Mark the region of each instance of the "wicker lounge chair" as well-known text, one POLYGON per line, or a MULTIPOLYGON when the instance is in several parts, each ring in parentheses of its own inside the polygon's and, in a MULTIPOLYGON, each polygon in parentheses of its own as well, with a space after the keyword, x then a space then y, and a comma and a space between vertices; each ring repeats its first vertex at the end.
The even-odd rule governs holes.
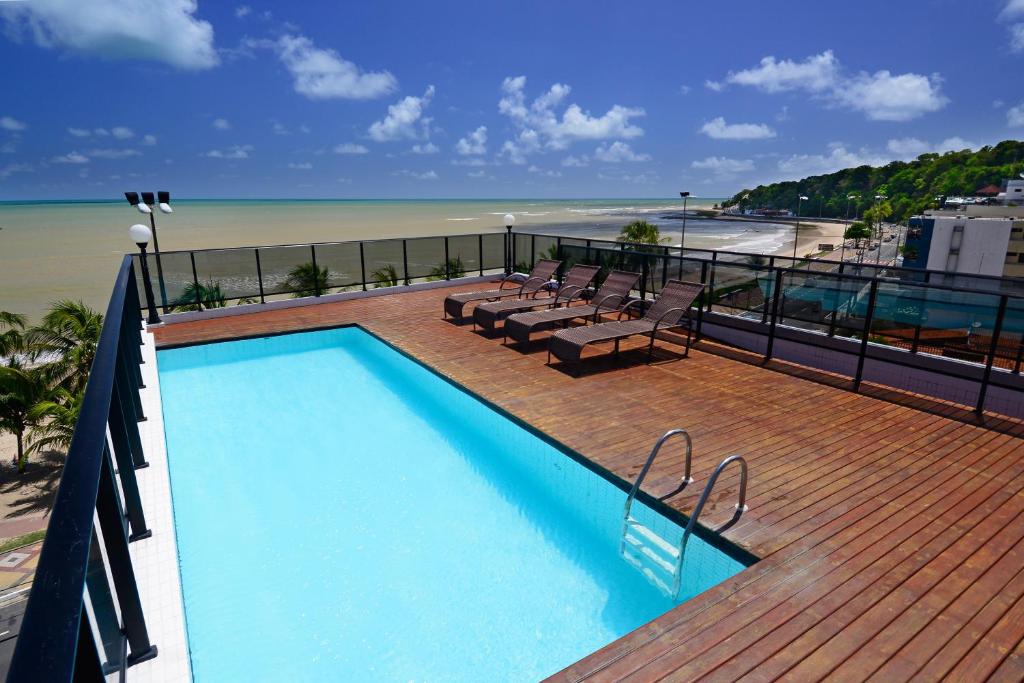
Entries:
POLYGON ((562 323, 566 324, 574 319, 589 318, 596 324, 600 313, 616 311, 625 303, 630 292, 636 285, 640 277, 639 273, 612 270, 589 304, 518 313, 505 319, 504 328, 506 340, 510 337, 519 342, 528 342, 532 332, 562 323))
POLYGON ((685 318, 687 332, 684 356, 688 355, 691 339, 689 309, 704 288, 702 284, 671 280, 666 284, 661 293, 642 318, 631 320, 621 320, 623 313, 642 302, 635 300, 623 307, 619 314, 619 320, 585 327, 575 327, 556 332, 549 340, 549 363, 552 354, 564 362, 580 362, 582 350, 588 344, 614 340, 616 354, 621 339, 640 334, 651 336, 648 348, 648 363, 652 357, 656 331, 681 326, 685 318))
POLYGON ((537 261, 527 279, 516 288, 514 274, 504 277, 497 289, 453 294, 447 296, 444 302, 444 318, 450 316, 458 320, 462 319, 464 306, 468 303, 480 301, 492 301, 508 297, 519 297, 539 291, 554 275, 561 262, 556 260, 542 259, 537 261), (509 282, 513 283, 512 287, 504 286, 509 282))
POLYGON ((553 297, 536 298, 536 295, 528 298, 510 299, 479 304, 473 311, 474 328, 477 325, 492 331, 497 323, 513 314, 543 306, 555 308, 562 304, 568 305, 586 289, 600 270, 600 266, 586 265, 573 265, 553 297))

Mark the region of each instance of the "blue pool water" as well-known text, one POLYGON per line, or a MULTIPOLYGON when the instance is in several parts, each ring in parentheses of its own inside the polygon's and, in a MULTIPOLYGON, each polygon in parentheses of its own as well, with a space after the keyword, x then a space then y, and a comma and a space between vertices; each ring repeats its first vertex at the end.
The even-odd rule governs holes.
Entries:
MULTIPOLYGON (((553 673, 670 609, 673 604, 618 555, 623 492, 561 451, 356 327, 159 351, 158 360, 189 646, 194 677, 199 681, 260 680, 475 681, 534 680, 553 673)), ((694 537, 688 547, 682 598, 691 597, 741 570, 743 565, 694 537)), ((675 523, 638 503, 633 512, 662 535, 677 541, 682 533, 675 523)))

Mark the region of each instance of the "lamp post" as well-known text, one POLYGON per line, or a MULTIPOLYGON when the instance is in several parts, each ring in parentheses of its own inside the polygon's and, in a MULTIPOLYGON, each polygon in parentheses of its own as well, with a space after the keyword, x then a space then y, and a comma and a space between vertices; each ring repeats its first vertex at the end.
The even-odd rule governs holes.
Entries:
POLYGON ((512 273, 513 263, 513 257, 512 253, 513 249, 513 243, 512 228, 515 222, 515 216, 510 213, 504 216, 506 231, 506 266, 505 271, 507 276, 512 273))
POLYGON ((149 216, 157 268, 158 280, 164 312, 168 312, 166 290, 154 212, 152 207, 156 204, 162 213, 169 214, 174 212, 169 203, 169 191, 158 191, 155 198, 153 192, 141 192, 141 200, 138 192, 125 192, 126 200, 140 212, 149 216))
MULTIPOLYGON (((881 254, 882 248, 881 249, 882 227, 882 223, 881 216, 878 216, 878 229, 876 237, 878 241, 876 249, 876 265, 880 263, 881 254)), ((877 208, 878 201, 887 199, 887 196, 883 194, 875 194, 875 207, 877 208)))
POLYGON ((684 203, 682 221, 680 249, 680 258, 684 255, 683 251, 684 249, 687 212, 687 202, 691 192, 685 191, 680 191, 680 195, 684 203))
POLYGON ((859 198, 855 195, 847 195, 847 201, 848 199, 846 210, 845 224, 846 226, 844 230, 841 255, 841 262, 845 261, 846 233, 849 229, 850 225, 850 207, 852 200, 859 198))
POLYGON ((142 223, 130 226, 129 235, 132 241, 136 243, 140 250, 140 263, 148 312, 147 323, 153 325, 161 322, 155 306, 146 250, 148 243, 153 236, 151 229, 142 223))
POLYGON ((794 259, 793 267, 796 268, 797 250, 799 236, 801 213, 802 201, 808 200, 808 197, 803 195, 799 195, 798 200, 797 219, 795 231, 793 251, 793 261, 794 259))

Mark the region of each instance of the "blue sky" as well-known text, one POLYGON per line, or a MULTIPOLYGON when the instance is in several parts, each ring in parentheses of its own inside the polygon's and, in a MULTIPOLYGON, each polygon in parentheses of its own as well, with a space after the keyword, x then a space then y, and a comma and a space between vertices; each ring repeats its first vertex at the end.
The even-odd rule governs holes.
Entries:
POLYGON ((952 148, 974 147, 1024 135, 1024 94, 1018 84, 1024 60, 1024 0, 811 1, 710 3, 593 1, 289 3, 170 0, 0 0, 0 198, 117 198, 124 189, 169 189, 178 197, 667 197, 684 188, 699 196, 727 196, 743 187, 952 148))

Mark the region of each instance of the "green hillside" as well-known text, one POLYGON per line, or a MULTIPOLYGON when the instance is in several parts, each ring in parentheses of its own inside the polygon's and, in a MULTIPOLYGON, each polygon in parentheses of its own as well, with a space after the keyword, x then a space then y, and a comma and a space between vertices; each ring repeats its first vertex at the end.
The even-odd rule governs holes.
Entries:
POLYGON ((796 212, 799 194, 809 197, 803 204, 801 212, 804 216, 818 215, 820 202, 822 216, 840 218, 846 217, 848 195, 858 195, 861 200, 850 203, 851 216, 862 214, 872 203, 877 194, 887 195, 893 212, 888 220, 899 221, 936 205, 935 196, 972 195, 976 189, 992 184, 999 185, 1005 178, 1014 178, 1024 171, 1024 142, 1009 140, 993 146, 986 146, 974 152, 966 150, 941 154, 925 154, 910 162, 895 161, 882 167, 863 166, 795 181, 775 183, 741 191, 724 203, 725 207, 789 209, 796 212))

